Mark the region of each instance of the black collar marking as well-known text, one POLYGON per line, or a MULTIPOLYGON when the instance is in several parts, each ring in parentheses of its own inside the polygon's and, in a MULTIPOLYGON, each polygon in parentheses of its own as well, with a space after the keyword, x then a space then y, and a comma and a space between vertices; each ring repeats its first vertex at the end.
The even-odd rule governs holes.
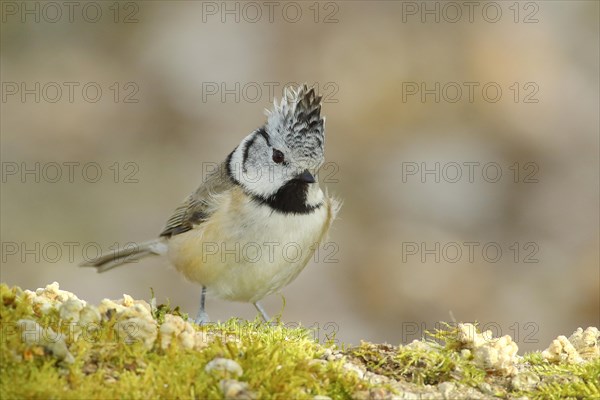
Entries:
POLYGON ((247 195, 260 204, 268 206, 273 210, 286 214, 307 214, 311 213, 322 206, 322 203, 315 205, 310 205, 306 204, 308 187, 309 183, 294 179, 289 181, 283 186, 273 195, 267 198, 255 194, 247 191, 243 187, 235 178, 232 172, 230 163, 235 150, 228 155, 226 162, 226 169, 228 177, 235 184, 242 188, 247 195))
POLYGON ((260 196, 250 194, 254 201, 268 206, 274 210, 286 214, 309 214, 321 207, 322 203, 315 205, 309 205, 306 203, 308 187, 308 183, 296 179, 292 179, 283 186, 273 195, 267 198, 260 196))

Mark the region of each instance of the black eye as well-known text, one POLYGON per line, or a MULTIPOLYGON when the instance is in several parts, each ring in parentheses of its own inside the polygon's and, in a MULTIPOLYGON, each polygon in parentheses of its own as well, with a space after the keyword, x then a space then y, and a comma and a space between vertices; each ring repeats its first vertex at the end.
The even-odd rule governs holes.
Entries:
POLYGON ((284 161, 284 154, 280 151, 281 150, 273 149, 273 153, 272 158, 275 163, 280 164, 284 161))

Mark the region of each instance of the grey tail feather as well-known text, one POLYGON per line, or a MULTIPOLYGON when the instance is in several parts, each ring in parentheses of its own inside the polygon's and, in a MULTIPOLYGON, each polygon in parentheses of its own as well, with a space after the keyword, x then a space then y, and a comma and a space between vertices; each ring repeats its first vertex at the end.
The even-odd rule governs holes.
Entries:
POLYGON ((95 267, 97 272, 104 272, 127 263, 134 263, 143 258, 150 255, 162 255, 166 253, 167 247, 163 240, 159 239, 154 240, 139 244, 132 244, 120 249, 101 256, 95 259, 84 262, 79 265, 82 267, 95 267))

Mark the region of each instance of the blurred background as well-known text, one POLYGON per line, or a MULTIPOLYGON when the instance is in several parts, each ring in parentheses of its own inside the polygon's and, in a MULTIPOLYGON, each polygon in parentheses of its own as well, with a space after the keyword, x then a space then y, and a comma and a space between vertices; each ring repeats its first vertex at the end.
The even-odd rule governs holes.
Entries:
MULTIPOLYGON (((154 258, 103 274, 76 267, 79 262, 122 245, 154 238, 179 202, 200 184, 207 170, 222 160, 250 132, 264 123, 264 111, 288 84, 307 82, 324 95, 328 163, 320 176, 322 186, 345 202, 326 245, 294 283, 281 291, 286 300, 283 321, 312 327, 321 341, 334 331, 341 342, 358 343, 360 339, 398 344, 413 341, 441 321, 476 321, 496 334, 511 334, 522 350, 544 349, 558 334, 571 334, 577 327, 600 326, 599 185, 599 3, 590 1, 516 2, 293 2, 2 2, 1 48, 2 282, 32 290, 57 280, 62 287, 93 303, 127 294, 148 300, 152 286, 160 303, 168 300, 194 316, 200 288, 186 281, 164 259, 154 258)), ((208 312, 213 320, 256 317, 253 306, 208 299, 208 312)), ((263 303, 273 315, 282 310, 282 298, 274 294, 263 303)))

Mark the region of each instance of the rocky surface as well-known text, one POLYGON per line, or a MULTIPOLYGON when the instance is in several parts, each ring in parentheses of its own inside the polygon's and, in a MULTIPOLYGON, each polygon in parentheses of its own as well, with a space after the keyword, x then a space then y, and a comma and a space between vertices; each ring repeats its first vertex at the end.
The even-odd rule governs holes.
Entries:
MULTIPOLYGON (((268 325, 245 325, 233 322, 228 326, 198 327, 176 311, 125 295, 119 300, 104 299, 98 306, 91 305, 54 283, 34 291, 2 286, 2 315, 3 333, 14 320, 15 337, 3 335, 2 355, 17 367, 33 360, 44 362, 55 360, 54 368, 59 372, 57 379, 73 379, 102 375, 102 385, 118 385, 126 374, 133 379, 142 379, 155 364, 184 354, 195 358, 193 369, 210 381, 200 391, 206 395, 212 393, 230 399, 255 399, 264 396, 266 387, 298 396, 324 400, 341 396, 357 399, 433 399, 544 398, 555 394, 579 397, 600 396, 598 377, 600 373, 599 331, 596 327, 579 328, 569 337, 559 336, 544 351, 520 356, 517 345, 509 335, 495 339, 489 331, 481 332, 472 324, 458 324, 431 334, 431 338, 397 346, 364 342, 359 346, 344 349, 316 343, 303 337, 301 332, 268 325), (90 334, 107 334, 112 335, 108 346, 86 340, 90 334), (269 377, 286 372, 290 382, 268 382, 269 377), (138 356, 119 361, 121 353, 136 348, 138 356), (316 386, 310 389, 304 379, 317 379, 316 386), (234 328, 243 326, 248 329, 236 332, 234 328), (273 371, 266 375, 260 375, 263 369, 273 371), (295 357, 288 364, 283 357, 295 357), (126 347, 114 345, 115 340, 126 347)), ((8 382, 6 395, 27 394, 10 385, 13 377, 7 366, 2 368, 2 378, 8 382)), ((38 364, 33 363, 29 374, 41 374, 38 364)), ((185 377, 178 377, 165 385, 185 382, 185 377)), ((186 374, 175 366, 166 370, 186 374)))

